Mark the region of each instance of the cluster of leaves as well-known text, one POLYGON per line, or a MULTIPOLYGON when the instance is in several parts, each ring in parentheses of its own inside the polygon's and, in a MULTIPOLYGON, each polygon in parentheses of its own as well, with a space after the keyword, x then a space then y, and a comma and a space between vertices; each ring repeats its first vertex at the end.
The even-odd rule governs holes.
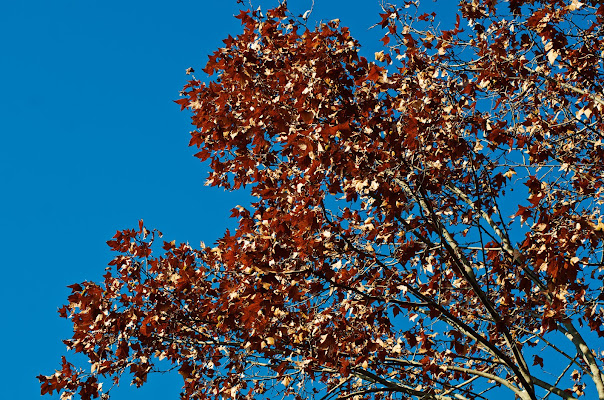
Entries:
POLYGON ((102 380, 130 373, 139 387, 164 359, 184 377, 183 399, 286 397, 394 398, 481 399, 488 390, 501 386, 524 400, 554 395, 567 399, 582 395, 588 386, 604 400, 604 359, 589 339, 604 336, 604 309, 601 206, 603 202, 604 8, 598 1, 532 0, 461 0, 455 26, 440 31, 437 13, 425 13, 417 2, 407 1, 401 7, 385 6, 378 25, 384 30, 383 47, 372 62, 359 55, 359 45, 336 19, 308 31, 282 5, 267 12, 241 11, 242 33, 212 55, 203 72, 216 77, 208 83, 192 78, 177 103, 192 112, 193 130, 190 145, 200 148, 196 156, 211 165, 207 184, 234 190, 249 186, 257 202, 233 209, 239 228, 221 238, 214 247, 194 248, 165 241, 160 257, 151 252, 158 232, 140 229, 120 231, 108 244, 118 253, 101 284, 89 282, 71 286, 73 292, 60 314, 73 322, 74 336, 65 344, 91 361, 91 372, 75 368, 64 359, 61 371, 40 378, 43 394, 61 390, 64 399, 78 393, 84 400, 100 396, 102 380), (567 358, 568 365, 543 361, 546 356, 567 358))

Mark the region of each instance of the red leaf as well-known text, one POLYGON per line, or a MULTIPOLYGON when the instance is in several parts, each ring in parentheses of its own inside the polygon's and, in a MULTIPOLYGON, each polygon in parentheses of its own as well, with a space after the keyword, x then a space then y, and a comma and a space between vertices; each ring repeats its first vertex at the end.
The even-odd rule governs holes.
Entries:
POLYGON ((368 80, 375 82, 380 78, 381 74, 384 69, 383 68, 376 65, 373 65, 366 78, 368 80))
POLYGON ((379 24, 383 28, 387 26, 389 22, 391 13, 381 13, 379 14, 382 19, 379 24))
POLYGON ((542 358, 536 355, 535 354, 533 364, 531 365, 540 365, 538 366, 542 367, 544 366, 542 358))

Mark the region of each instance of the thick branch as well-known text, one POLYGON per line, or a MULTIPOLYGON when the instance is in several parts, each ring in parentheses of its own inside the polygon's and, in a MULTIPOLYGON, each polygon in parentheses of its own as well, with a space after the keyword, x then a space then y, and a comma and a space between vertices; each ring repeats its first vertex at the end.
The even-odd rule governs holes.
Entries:
POLYGON ((566 400, 577 400, 577 399, 567 392, 556 387, 535 377, 532 377, 533 382, 538 386, 543 388, 565 399, 566 400))
MULTIPOLYGON (((492 380, 508 388, 514 392, 518 397, 523 398, 527 398, 527 392, 515 386, 510 382, 496 375, 486 372, 457 366, 453 365, 446 365, 442 367, 449 370, 451 370, 466 373, 470 375, 478 376, 492 380)), ((388 357, 384 360, 391 362, 402 365, 408 365, 421 367, 423 365, 419 362, 394 358, 388 358, 388 357)))
MULTIPOLYGON (((496 323, 501 322, 501 317, 491 302, 481 288, 476 279, 474 272, 462 253, 453 237, 436 217, 433 220, 445 240, 445 245, 449 247, 449 251, 461 268, 460 269, 478 297, 496 323)), ((508 346, 512 352, 518 364, 518 368, 514 365, 509 365, 514 371, 525 387, 530 395, 530 398, 536 400, 535 394, 527 364, 515 341, 506 327, 502 324, 497 324, 501 326, 502 332, 508 346)), ((395 178, 395 182, 403 189, 408 196, 416 199, 422 208, 430 211, 433 216, 434 212, 426 200, 415 193, 407 183, 399 179, 395 178)))
POLYGON ((570 321, 562 323, 565 329, 563 332, 568 339, 575 345, 579 353, 582 355, 583 359, 588 366, 591 372, 592 378, 597 390, 599 400, 604 400, 604 392, 603 373, 599 368, 590 348, 587 345, 583 338, 570 321))
MULTIPOLYGON (((503 249, 509 257, 514 258, 514 250, 509 239, 505 233, 501 230, 497 224, 487 212, 481 208, 476 207, 475 203, 462 191, 458 188, 452 185, 447 185, 447 188, 460 197, 460 199, 470 206, 471 208, 480 212, 481 216, 493 230, 498 237, 500 238, 503 249)), ((523 266, 522 267, 532 281, 533 280, 544 292, 547 288, 546 285, 531 271, 523 266)))

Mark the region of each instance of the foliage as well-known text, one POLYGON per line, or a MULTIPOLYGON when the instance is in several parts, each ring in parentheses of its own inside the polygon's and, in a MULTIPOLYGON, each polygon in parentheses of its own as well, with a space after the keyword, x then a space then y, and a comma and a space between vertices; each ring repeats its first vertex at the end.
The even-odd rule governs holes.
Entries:
POLYGON ((236 190, 248 187, 257 200, 249 206, 232 209, 239 227, 208 248, 166 242, 157 250, 158 232, 144 228, 120 231, 108 244, 117 253, 102 283, 76 283, 60 315, 73 321, 74 334, 66 345, 91 360, 91 372, 77 369, 65 359, 55 375, 39 377, 43 394, 59 390, 68 399, 77 391, 83 400, 100 396, 100 382, 130 373, 138 387, 162 364, 178 370, 184 381, 182 398, 242 399, 263 397, 473 399, 506 390, 522 399, 579 397, 586 391, 604 400, 604 360, 596 342, 604 335, 602 240, 603 170, 604 5, 597 1, 557 0, 461 0, 455 26, 441 31, 439 15, 409 0, 399 7, 384 5, 377 29, 384 29, 383 48, 372 63, 359 55, 359 44, 336 19, 309 29, 282 5, 263 14, 258 10, 239 13, 244 32, 213 53, 203 71, 214 78, 207 83, 191 78, 177 103, 192 112, 191 146, 200 148, 196 156, 212 166, 207 184, 236 190))

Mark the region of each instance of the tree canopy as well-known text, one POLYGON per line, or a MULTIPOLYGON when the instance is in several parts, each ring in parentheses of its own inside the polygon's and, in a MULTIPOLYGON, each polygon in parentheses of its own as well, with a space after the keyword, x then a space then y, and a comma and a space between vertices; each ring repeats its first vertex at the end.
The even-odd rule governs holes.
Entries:
POLYGON ((175 369, 183 378, 182 399, 259 399, 263 398, 322 399, 480 399, 505 395, 525 399, 604 397, 604 263, 603 259, 604 145, 604 6, 598 0, 460 0, 454 26, 443 26, 436 2, 403 1, 400 5, 384 4, 374 29, 383 29, 382 48, 371 61, 360 55, 360 45, 337 19, 306 28, 306 18, 290 14, 285 3, 267 11, 241 11, 242 34, 228 37, 203 69, 206 81, 192 76, 176 102, 193 115, 190 145, 198 148, 197 158, 211 165, 207 185, 251 192, 255 202, 232 209, 239 224, 210 247, 163 241, 160 232, 143 226, 118 232, 107 244, 117 253, 101 282, 76 283, 60 315, 73 323, 74 335, 64 343, 90 360, 90 368, 77 368, 65 358, 54 375, 39 375, 42 393, 62 392, 62 398, 108 398, 109 387, 126 377, 139 387, 158 369, 175 369))

